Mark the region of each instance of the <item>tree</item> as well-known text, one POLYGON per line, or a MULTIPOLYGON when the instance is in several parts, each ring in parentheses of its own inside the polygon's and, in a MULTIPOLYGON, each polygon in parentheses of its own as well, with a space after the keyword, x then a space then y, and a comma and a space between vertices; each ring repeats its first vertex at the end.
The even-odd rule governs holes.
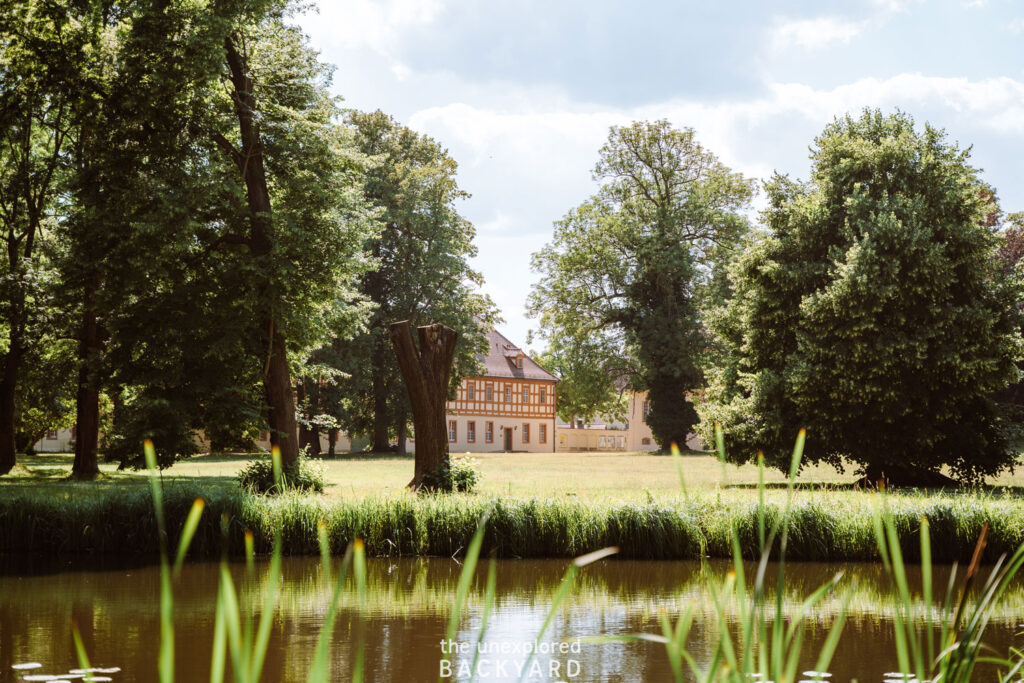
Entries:
POLYGON ((448 436, 445 421, 445 400, 449 392, 450 375, 457 342, 457 332, 438 323, 417 328, 418 347, 414 344, 411 325, 406 320, 389 325, 389 332, 412 407, 417 441, 415 457, 414 477, 408 486, 416 490, 431 485, 430 480, 449 467, 448 436))
POLYGON ((23 378, 26 360, 39 360, 31 341, 43 338, 49 295, 45 288, 52 265, 41 248, 52 236, 52 216, 64 166, 63 160, 71 116, 67 59, 60 48, 68 30, 61 7, 27 1, 14 4, 0 30, 0 75, 0 237, 4 245, 4 257, 0 266, 0 329, 4 334, 0 363, 0 475, 15 467, 19 421, 18 396, 38 398, 42 403, 22 405, 37 418, 52 414, 59 402, 47 400, 37 392, 25 392, 28 385, 46 391, 23 378))
POLYGON ((468 196, 456 184, 457 165, 437 142, 400 124, 386 114, 379 112, 349 112, 348 120, 355 130, 358 149, 372 160, 363 187, 367 200, 381 209, 381 232, 366 243, 366 250, 373 256, 373 265, 362 278, 360 290, 375 307, 364 332, 347 344, 345 350, 334 357, 349 378, 340 383, 343 406, 336 404, 337 415, 350 433, 372 435, 372 450, 387 451, 393 437, 403 449, 411 407, 389 339, 388 325, 395 320, 408 320, 412 326, 428 323, 444 324, 458 334, 452 384, 477 371, 477 354, 486 350, 486 334, 496 321, 495 308, 489 298, 474 291, 483 282, 480 274, 471 268, 468 260, 476 254, 474 226, 457 212, 457 202, 468 196))
POLYGON ((895 483, 936 481, 943 465, 964 480, 977 480, 1013 463, 990 394, 1017 378, 1014 360, 1020 355, 1018 285, 995 274, 997 237, 985 224, 992 209, 967 152, 946 141, 944 133, 927 125, 919 132, 908 115, 865 111, 861 117, 836 119, 814 142, 811 181, 801 184, 777 175, 767 186, 769 204, 763 215, 769 233, 745 254, 731 273, 735 294, 712 322, 726 361, 715 371, 702 414, 707 438, 714 423, 722 423, 735 461, 749 461, 762 449, 767 462, 784 469, 798 428, 808 428, 805 463, 827 462, 841 469, 846 457, 872 482, 884 477, 895 483))
POLYGON ((556 332, 547 334, 549 343, 548 349, 537 357, 537 362, 559 378, 556 410, 559 418, 575 427, 578 418, 588 423, 600 415, 615 420, 624 418, 625 402, 618 379, 623 376, 623 370, 616 361, 614 345, 599 334, 595 334, 582 338, 574 338, 556 332))
POLYGON ((722 246, 731 246, 747 229, 741 212, 753 194, 753 183, 728 169, 696 142, 692 129, 676 130, 665 120, 612 128, 607 143, 601 148, 593 176, 603 183, 599 192, 555 224, 554 240, 533 256, 533 268, 543 276, 530 295, 528 306, 532 315, 541 317, 541 328, 561 329, 578 339, 599 333, 616 342, 619 356, 632 360, 631 385, 649 390, 651 406, 647 421, 662 448, 685 441, 698 419, 687 394, 701 385, 700 359, 706 343, 698 309, 701 293, 711 280, 715 256, 722 246))

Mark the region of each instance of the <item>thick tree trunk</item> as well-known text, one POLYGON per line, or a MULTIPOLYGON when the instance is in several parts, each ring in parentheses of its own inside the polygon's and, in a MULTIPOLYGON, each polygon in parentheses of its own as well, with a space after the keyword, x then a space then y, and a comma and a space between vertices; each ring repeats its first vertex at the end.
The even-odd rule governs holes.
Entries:
POLYGON ((99 473, 98 463, 99 413, 99 370, 98 366, 102 352, 102 340, 93 300, 95 290, 99 285, 94 282, 91 290, 85 293, 79 343, 78 358, 80 364, 76 397, 76 428, 75 453, 72 471, 74 477, 89 478, 99 473))
POLYGON ((272 337, 272 349, 267 362, 267 371, 264 378, 264 385, 268 406, 268 422, 270 429, 270 439, 271 447, 279 447, 283 466, 288 467, 294 465, 299 456, 299 451, 294 399, 285 349, 285 339, 283 334, 275 332, 272 337))
POLYGON ((686 450, 686 441, 699 419, 693 404, 687 399, 679 379, 667 374, 658 374, 650 382, 648 397, 650 402, 650 411, 645 419, 661 449, 668 452, 674 444, 681 450, 686 450))
POLYGON ((448 437, 445 421, 445 404, 458 333, 450 328, 437 324, 417 328, 419 348, 414 344, 410 325, 407 320, 390 324, 390 335, 412 406, 416 438, 414 476, 408 487, 415 489, 422 488, 424 476, 449 463, 448 437))
MULTIPOLYGON (((247 61, 238 51, 232 35, 225 38, 225 52, 232 88, 232 98, 239 127, 241 150, 236 149, 224 136, 215 135, 214 140, 228 155, 238 168, 245 184, 249 214, 249 235, 243 240, 255 258, 268 257, 273 250, 271 204, 263 156, 263 147, 256 112, 253 83, 249 75, 247 61)), ((280 448, 283 465, 290 466, 297 461, 299 452, 294 399, 286 353, 286 338, 276 323, 272 312, 278 302, 278 295, 269 284, 257 295, 266 314, 260 324, 269 334, 270 353, 265 366, 264 387, 267 401, 271 445, 280 448)))
POLYGON ((19 335, 12 335, 10 347, 4 361, 4 371, 3 378, 0 382, 0 474, 7 474, 16 464, 15 418, 17 377, 19 371, 22 352, 19 335))
POLYGON ((373 440, 372 451, 377 452, 384 452, 390 450, 389 429, 391 421, 388 416, 387 385, 384 375, 384 361, 386 350, 382 340, 376 344, 373 356, 372 379, 373 403, 373 440))

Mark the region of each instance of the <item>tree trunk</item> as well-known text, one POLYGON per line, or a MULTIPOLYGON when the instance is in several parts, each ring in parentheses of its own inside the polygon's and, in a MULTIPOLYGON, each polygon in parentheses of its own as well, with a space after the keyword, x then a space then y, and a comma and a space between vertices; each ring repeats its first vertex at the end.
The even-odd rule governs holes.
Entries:
POLYGON ((301 411, 304 420, 298 424, 299 449, 302 450, 307 446, 311 446, 311 431, 307 426, 309 418, 308 401, 308 396, 306 388, 306 379, 303 375, 296 383, 296 398, 299 411, 301 411))
POLYGON ((390 450, 389 430, 390 422, 388 418, 387 385, 384 375, 385 371, 384 360, 386 349, 383 340, 379 340, 374 348, 372 374, 373 408, 373 440, 372 451, 377 452, 384 452, 390 450))
POLYGON ((307 394, 307 405, 308 403, 307 417, 311 425, 308 430, 310 436, 309 447, 309 455, 315 457, 321 456, 320 429, 318 425, 312 421, 316 416, 320 414, 320 404, 319 406, 320 392, 319 381, 315 382, 311 382, 307 394))
POLYGON ((275 332, 272 337, 272 349, 267 362, 267 371, 264 378, 264 384, 268 406, 268 422, 270 429, 270 446, 279 448, 283 466, 288 467, 293 465, 297 462, 299 455, 294 399, 285 350, 285 337, 279 332, 275 332))
POLYGON ((328 457, 334 458, 336 454, 336 446, 339 429, 335 428, 332 428, 328 430, 328 457))
POLYGON ((94 277, 90 288, 85 292, 80 333, 78 359, 80 364, 76 397, 76 428, 75 453, 71 476, 79 478, 90 478, 99 473, 98 462, 99 416, 99 364, 102 351, 102 340, 93 300, 98 286, 98 277, 94 277))
MULTIPOLYGON (((245 240, 253 257, 257 259, 268 257, 273 250, 271 204, 263 158, 263 149, 252 80, 249 75, 247 61, 238 51, 232 35, 225 38, 225 52, 232 88, 231 95, 239 128, 240 150, 236 149, 224 136, 214 135, 215 141, 229 156, 240 172, 245 185, 249 214, 249 233, 245 240)), ((286 353, 286 338, 275 322, 274 310, 280 296, 268 284, 257 294, 265 314, 259 325, 268 332, 270 349, 264 372, 264 386, 268 407, 271 446, 280 448, 283 466, 291 466, 297 461, 299 452, 293 393, 286 353)))
POLYGON ((17 375, 19 370, 21 353, 20 342, 12 335, 11 344, 5 359, 3 379, 0 383, 0 474, 6 474, 16 465, 15 420, 17 375))
POLYGON ((423 487, 423 477, 449 462, 448 436, 445 421, 445 404, 458 333, 444 325, 436 324, 418 327, 419 350, 414 343, 409 322, 403 321, 390 324, 390 335, 412 406, 416 439, 414 476, 408 487, 415 489, 423 487))
POLYGON ((402 456, 407 455, 406 441, 408 434, 408 417, 406 412, 402 410, 396 423, 397 443, 396 453, 402 456))

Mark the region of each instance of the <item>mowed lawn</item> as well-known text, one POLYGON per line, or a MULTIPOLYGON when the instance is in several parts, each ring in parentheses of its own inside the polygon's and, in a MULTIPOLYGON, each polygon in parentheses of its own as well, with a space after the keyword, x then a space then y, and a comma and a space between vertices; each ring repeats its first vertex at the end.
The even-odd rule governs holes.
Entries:
MULTIPOLYGON (((481 475, 480 492, 522 498, 575 497, 586 500, 644 500, 679 496, 682 491, 676 463, 671 456, 646 454, 594 453, 473 453, 481 475)), ((327 497, 341 499, 407 495, 406 487, 413 474, 413 456, 355 454, 323 459, 327 497)), ((711 453, 684 454, 679 458, 689 492, 730 491, 740 493, 751 490, 759 480, 756 466, 724 465, 711 453)), ((211 486, 233 486, 237 473, 257 455, 246 454, 232 455, 200 455, 178 463, 161 474, 167 484, 191 480, 211 486)), ((42 454, 20 457, 17 473, 0 478, 0 485, 60 484, 71 468, 72 456, 63 454, 42 454)), ((849 469, 844 475, 829 466, 804 467, 798 482, 815 489, 849 486, 856 478, 849 469)), ((142 485, 146 481, 144 472, 117 472, 116 465, 102 463, 103 480, 88 485, 68 482, 66 486, 107 488, 122 485, 142 485)), ((993 485, 1024 488, 1024 467, 988 482, 993 485)), ((765 481, 776 487, 786 481, 781 472, 765 470, 765 481)))

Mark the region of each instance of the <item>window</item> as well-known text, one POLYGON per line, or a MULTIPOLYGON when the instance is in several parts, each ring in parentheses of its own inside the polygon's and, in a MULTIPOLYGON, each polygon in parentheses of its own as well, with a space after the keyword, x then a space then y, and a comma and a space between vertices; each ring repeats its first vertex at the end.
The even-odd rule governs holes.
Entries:
POLYGON ((485 443, 493 443, 493 422, 485 422, 485 443))
POLYGON ((475 443, 475 422, 470 420, 467 424, 467 442, 471 443, 475 443))
POLYGON ((546 424, 540 424, 539 427, 539 443, 545 444, 547 440, 546 424))
POLYGON ((641 444, 644 445, 650 445, 651 441, 651 439, 647 437, 643 437, 641 440, 641 444))
POLYGON ((646 400, 643 403, 643 415, 645 419, 649 414, 650 412, 650 401, 646 400))
POLYGON ((504 395, 504 401, 507 403, 511 403, 512 399, 512 391, 511 387, 507 386, 506 385, 504 395))
POLYGON ((493 393, 493 385, 487 383, 486 388, 486 401, 492 402, 494 400, 493 393))
POLYGON ((475 400, 475 387, 474 383, 470 383, 467 385, 466 396, 468 401, 472 401, 475 400))
POLYGON ((539 403, 541 404, 545 404, 546 402, 546 389, 542 388, 539 391, 539 403))
POLYGON ((262 441, 269 441, 269 432, 265 431, 264 431, 260 433, 260 437, 259 440, 262 441))
POLYGON ((457 422, 454 420, 450 420, 448 424, 449 434, 449 441, 454 443, 457 439, 457 422))
POLYGON ((522 399, 523 403, 528 403, 530 395, 529 386, 523 386, 522 391, 522 399))
POLYGON ((527 422, 522 425, 523 429, 522 434, 522 441, 524 444, 529 443, 530 439, 530 426, 527 422))
POLYGON ((520 356, 516 358, 516 367, 520 369, 522 369, 523 365, 523 358, 524 357, 520 356))
POLYGON ((57 430, 48 430, 46 438, 48 440, 55 440, 58 438, 57 435, 57 430))

